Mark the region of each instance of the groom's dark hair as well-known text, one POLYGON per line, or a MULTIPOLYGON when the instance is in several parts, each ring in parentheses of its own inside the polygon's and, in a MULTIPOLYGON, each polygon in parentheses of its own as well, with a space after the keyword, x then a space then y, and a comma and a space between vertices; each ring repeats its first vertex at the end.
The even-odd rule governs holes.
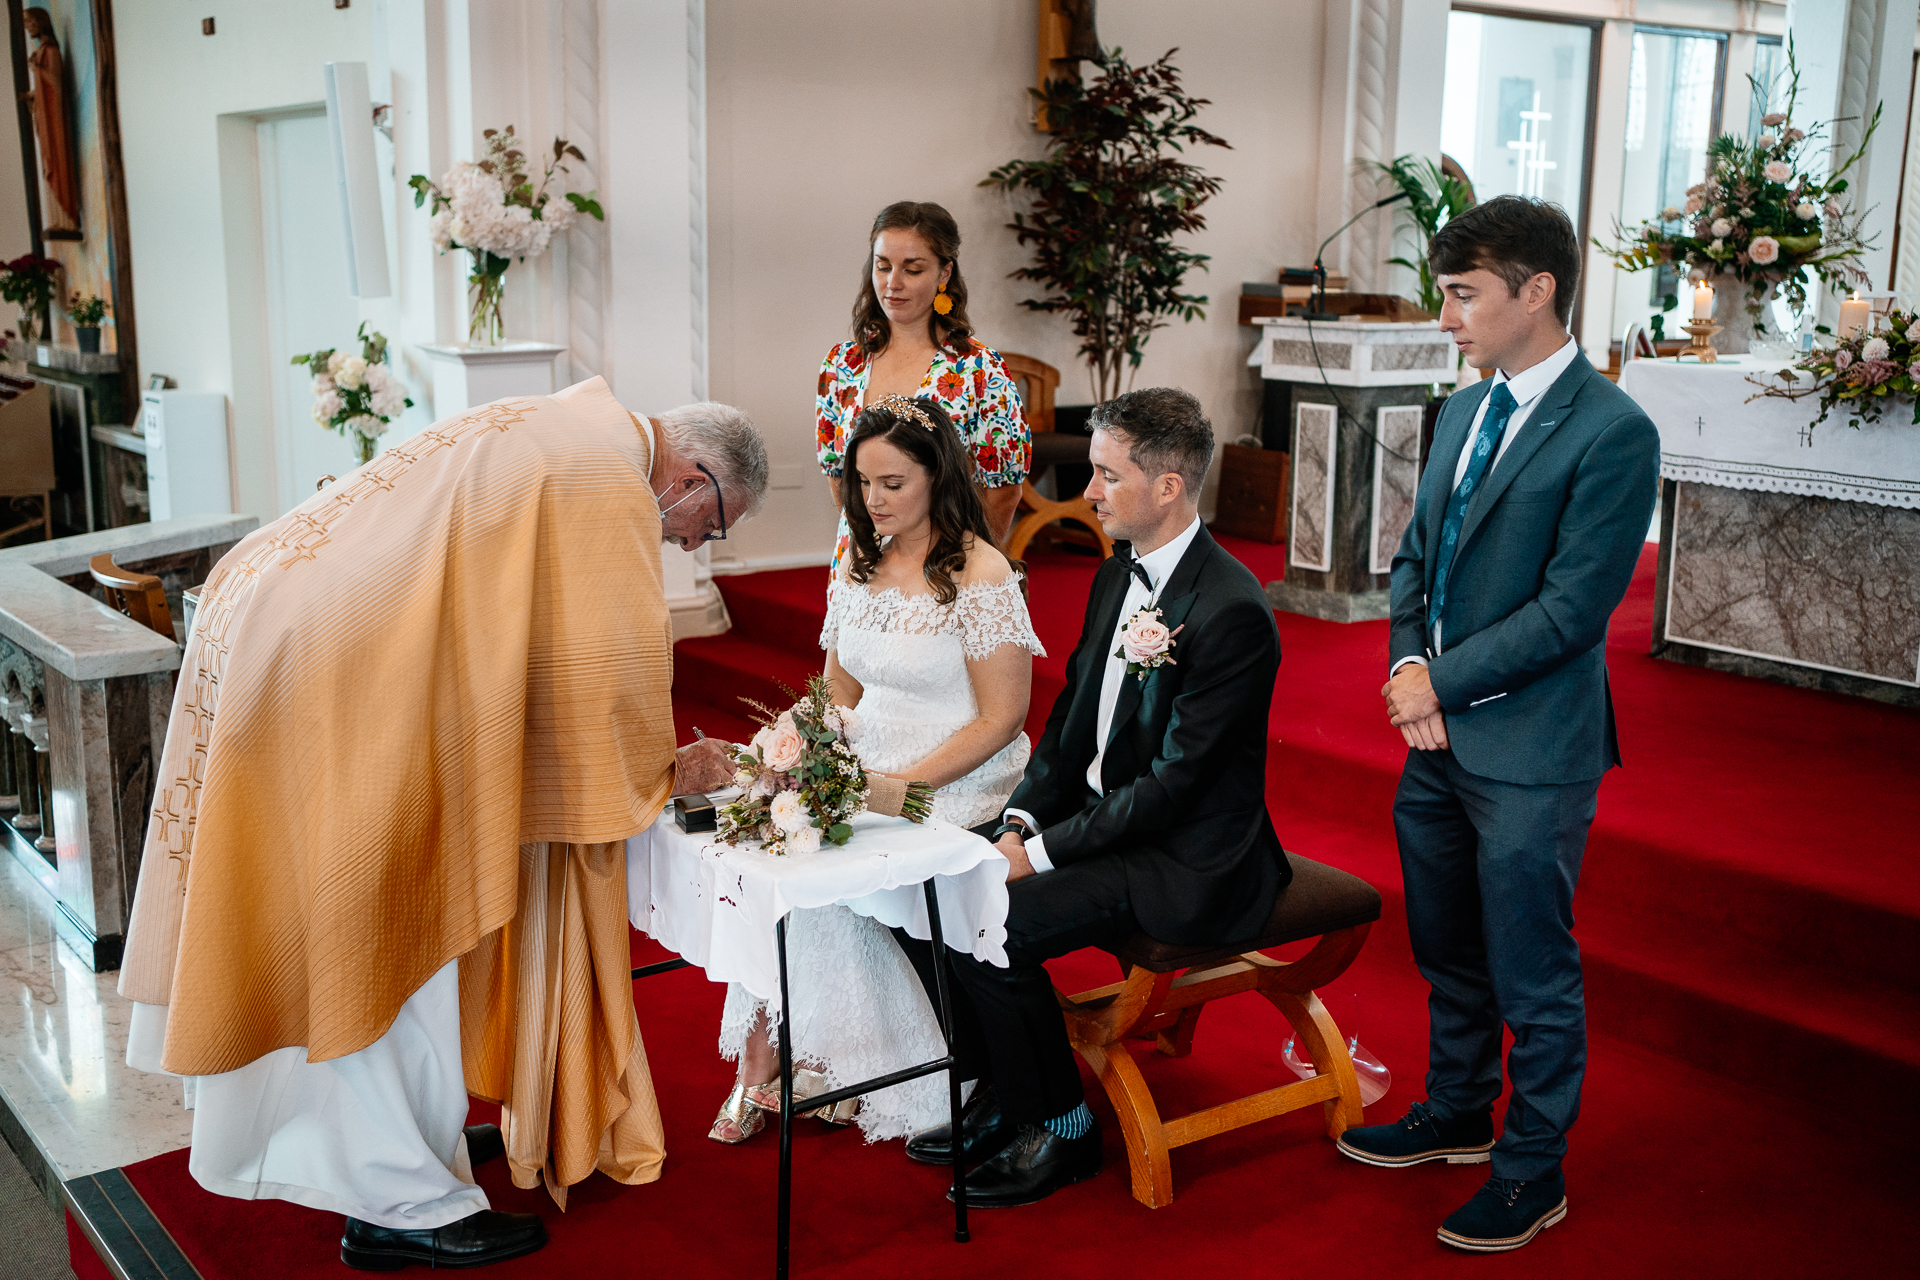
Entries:
POLYGON ((1196 397, 1178 388, 1156 387, 1127 392, 1095 408, 1091 416, 1091 429, 1110 431, 1128 446, 1128 457, 1152 478, 1171 473, 1180 474, 1188 497, 1197 504, 1204 478, 1212 460, 1214 441, 1211 425, 1196 397))

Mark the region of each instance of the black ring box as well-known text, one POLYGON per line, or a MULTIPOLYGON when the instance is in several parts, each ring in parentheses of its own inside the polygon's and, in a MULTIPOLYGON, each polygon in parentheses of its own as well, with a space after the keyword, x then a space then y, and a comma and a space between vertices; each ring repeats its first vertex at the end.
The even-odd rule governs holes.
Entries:
POLYGON ((708 796, 701 793, 674 796, 671 801, 675 823, 684 831, 690 833, 711 832, 716 830, 716 807, 708 796))

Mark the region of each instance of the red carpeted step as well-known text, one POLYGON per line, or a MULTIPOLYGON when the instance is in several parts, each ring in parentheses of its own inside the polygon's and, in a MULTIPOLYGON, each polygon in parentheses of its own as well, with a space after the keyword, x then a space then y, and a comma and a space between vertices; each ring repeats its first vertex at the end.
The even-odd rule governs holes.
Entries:
POLYGON ((676 700, 700 702, 741 718, 751 714, 739 697, 750 697, 778 709, 792 701, 780 686, 801 692, 810 676, 823 669, 817 648, 811 662, 794 649, 746 638, 737 630, 728 634, 684 640, 675 646, 674 692, 676 700))
POLYGON ((714 580, 726 602, 735 633, 749 635, 762 642, 818 654, 818 640, 825 616, 827 568, 815 567, 716 577, 714 580))

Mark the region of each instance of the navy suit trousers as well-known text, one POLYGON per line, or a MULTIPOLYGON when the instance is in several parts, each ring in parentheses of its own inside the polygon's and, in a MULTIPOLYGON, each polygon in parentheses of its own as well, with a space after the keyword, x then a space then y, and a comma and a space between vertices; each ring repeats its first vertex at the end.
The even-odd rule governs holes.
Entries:
POLYGON ((1394 807, 1413 957, 1430 987, 1430 1060, 1426 1088, 1435 1113, 1450 1116, 1488 1111, 1501 1092, 1502 1025, 1514 1035, 1506 1067, 1513 1092, 1493 1158, 1493 1176, 1530 1181, 1552 1179, 1567 1148, 1567 1132, 1577 1116, 1586 1057, 1584 994, 1578 945, 1572 935, 1572 904, 1587 835, 1595 810, 1599 779, 1556 785, 1519 785, 1471 774, 1446 750, 1430 752, 1410 750, 1394 807))

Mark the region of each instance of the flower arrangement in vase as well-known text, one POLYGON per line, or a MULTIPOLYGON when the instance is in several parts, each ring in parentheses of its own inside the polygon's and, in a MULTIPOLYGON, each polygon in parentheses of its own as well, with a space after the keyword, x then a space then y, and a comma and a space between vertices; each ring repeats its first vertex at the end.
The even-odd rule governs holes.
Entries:
POLYGON ((1860 288, 1868 279, 1858 260, 1868 245, 1862 234, 1862 215, 1850 213, 1841 197, 1850 189, 1846 173, 1863 157, 1882 116, 1878 105, 1856 150, 1823 179, 1811 177, 1804 161, 1808 151, 1825 152, 1825 144, 1816 146, 1832 122, 1801 129, 1790 121, 1799 87, 1797 64, 1789 43, 1787 109, 1762 116, 1763 134, 1751 141, 1723 133, 1709 145, 1703 181, 1690 188, 1683 208, 1670 207, 1628 232, 1616 223, 1614 247, 1595 240, 1595 246, 1629 272, 1671 264, 1698 281, 1729 275, 1746 291, 1745 311, 1757 336, 1767 333, 1762 312, 1777 291, 1796 314, 1805 309, 1807 286, 1816 278, 1835 289, 1860 288))
POLYGON ((372 460, 377 438, 386 432, 390 423, 414 403, 405 395, 405 388, 386 363, 388 340, 377 331, 369 332, 363 321, 356 336, 361 341, 361 354, 357 356, 331 348, 292 357, 291 364, 307 366, 313 372, 312 389, 316 398, 311 414, 321 428, 337 431, 354 442, 359 463, 364 464, 372 460))
POLYGON ((1846 414, 1851 427, 1882 420, 1891 405, 1913 403, 1913 423, 1920 426, 1920 311, 1891 311, 1885 332, 1873 333, 1858 329, 1829 349, 1816 349, 1791 366, 1775 371, 1770 380, 1747 379, 1762 389, 1748 401, 1762 396, 1796 400, 1818 395, 1821 412, 1811 425, 1820 426, 1836 408, 1846 414))
POLYGON ((100 326, 109 308, 107 302, 95 295, 85 295, 74 291, 70 296, 67 309, 68 318, 75 328, 79 349, 84 353, 97 353, 100 348, 100 326))
POLYGON ((39 317, 57 295, 56 275, 63 268, 59 262, 29 253, 0 265, 0 298, 17 306, 21 312, 21 334, 29 342, 48 335, 39 331, 39 317))
POLYGON ((501 310, 507 270, 514 258, 536 257, 547 249, 553 235, 566 231, 578 214, 604 221, 604 212, 593 193, 552 191, 555 173, 566 174, 568 157, 586 163, 584 153, 564 139, 557 138, 536 186, 512 124, 501 130, 484 130, 487 150, 482 160, 456 162, 437 184, 421 174, 410 178, 417 208, 431 199, 431 236, 440 253, 459 248, 472 255, 469 279, 470 343, 477 346, 497 345, 504 337, 501 310))
POLYGON ((843 846, 851 836, 850 819, 866 809, 922 823, 932 814, 932 791, 925 782, 907 782, 867 772, 853 745, 861 735, 860 719, 853 710, 833 704, 825 678, 816 674, 791 708, 778 712, 745 698, 760 713, 761 730, 736 752, 736 781, 743 793, 719 809, 716 838, 730 846, 756 839, 769 854, 812 853, 824 843, 843 846))

